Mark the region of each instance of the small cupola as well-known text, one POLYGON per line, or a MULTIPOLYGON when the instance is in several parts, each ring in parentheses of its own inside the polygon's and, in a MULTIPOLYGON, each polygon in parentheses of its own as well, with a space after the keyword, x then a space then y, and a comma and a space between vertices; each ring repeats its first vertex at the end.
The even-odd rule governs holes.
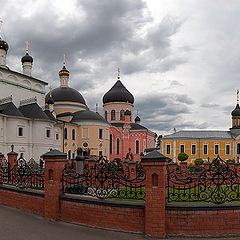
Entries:
POLYGON ((137 110, 137 115, 135 119, 135 123, 138 124, 140 124, 141 119, 140 118, 138 115, 138 111, 137 110))
POLYGON ((29 42, 27 41, 25 42, 26 46, 26 52, 25 56, 22 57, 21 62, 22 62, 23 74, 30 76, 32 76, 32 71, 33 59, 29 54, 29 42))
POLYGON ((68 86, 69 77, 70 73, 66 68, 65 58, 65 54, 63 55, 64 57, 63 68, 59 71, 60 83, 60 87, 67 88, 68 86))
POLYGON ((232 117, 232 128, 240 128, 240 113, 239 98, 239 88, 237 91, 237 104, 235 108, 231 113, 232 117))

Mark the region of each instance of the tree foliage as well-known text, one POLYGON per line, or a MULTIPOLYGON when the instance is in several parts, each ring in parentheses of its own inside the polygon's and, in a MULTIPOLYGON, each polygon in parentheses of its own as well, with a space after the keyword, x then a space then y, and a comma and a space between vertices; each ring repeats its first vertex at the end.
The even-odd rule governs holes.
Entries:
POLYGON ((185 153, 179 153, 178 156, 178 160, 182 162, 187 160, 189 156, 185 153))

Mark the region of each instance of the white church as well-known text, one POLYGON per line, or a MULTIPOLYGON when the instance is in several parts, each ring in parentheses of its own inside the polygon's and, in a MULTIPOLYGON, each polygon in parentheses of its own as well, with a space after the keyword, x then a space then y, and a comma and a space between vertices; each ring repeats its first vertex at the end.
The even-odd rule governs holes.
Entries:
POLYGON ((6 58, 9 44, 0 37, 0 150, 6 158, 7 153, 11 151, 11 145, 14 144, 14 151, 18 153, 23 153, 24 158, 28 160, 32 158, 36 161, 38 161, 41 155, 48 151, 52 148, 61 150, 61 124, 57 122, 52 109, 45 110, 45 88, 47 83, 41 80, 32 77, 32 71, 33 59, 28 52, 28 43, 26 43, 26 55, 21 59, 22 63, 23 73, 19 73, 8 68, 6 64, 6 58))

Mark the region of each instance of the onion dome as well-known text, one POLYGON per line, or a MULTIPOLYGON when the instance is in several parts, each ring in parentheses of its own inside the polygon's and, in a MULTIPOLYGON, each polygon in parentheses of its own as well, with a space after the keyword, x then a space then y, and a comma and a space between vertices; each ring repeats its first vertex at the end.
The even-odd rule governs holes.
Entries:
POLYGON ((131 117, 131 111, 127 109, 124 114, 125 115, 130 115, 131 117))
POLYGON ((8 43, 2 39, 1 38, 0 36, 0 49, 2 49, 6 51, 7 52, 9 48, 8 43))
POLYGON ((70 74, 70 73, 66 68, 64 64, 63 67, 59 72, 59 75, 60 77, 65 76, 69 76, 70 74))
POLYGON ((240 108, 238 103, 235 108, 232 112, 231 114, 233 117, 238 116, 240 116, 240 108))
MULTIPOLYGON (((59 87, 57 88, 52 90, 52 97, 55 103, 58 102, 72 102, 79 103, 85 105, 86 105, 86 103, 82 95, 76 90, 72 88, 68 87, 69 88, 63 88, 59 87)), ((46 95, 45 99, 45 103, 47 104, 49 100, 50 96, 50 92, 46 95)))
POLYGON ((135 119, 135 122, 140 122, 140 117, 138 115, 135 119))
POLYGON ((133 96, 126 88, 122 83, 120 80, 119 69, 118 70, 118 79, 116 83, 114 85, 103 97, 103 104, 113 102, 127 102, 133 104, 134 102, 134 98, 133 96))
POLYGON ((33 59, 27 52, 26 55, 22 57, 21 62, 23 63, 28 62, 33 63, 33 59))

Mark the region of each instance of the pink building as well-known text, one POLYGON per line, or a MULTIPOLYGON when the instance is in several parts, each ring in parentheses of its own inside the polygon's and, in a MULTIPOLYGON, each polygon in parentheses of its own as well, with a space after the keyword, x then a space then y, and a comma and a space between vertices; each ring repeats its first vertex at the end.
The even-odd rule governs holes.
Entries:
POLYGON ((143 154, 145 149, 155 147, 155 133, 154 133, 145 127, 140 124, 140 117, 136 116, 134 123, 133 121, 134 97, 125 87, 120 80, 119 71, 118 74, 118 80, 114 85, 103 97, 103 103, 105 119, 111 124, 110 129, 110 160, 119 159, 125 159, 127 155, 132 155, 127 159, 132 159, 136 161, 140 161, 140 155, 143 154), (131 154, 128 154, 130 148, 131 154))

